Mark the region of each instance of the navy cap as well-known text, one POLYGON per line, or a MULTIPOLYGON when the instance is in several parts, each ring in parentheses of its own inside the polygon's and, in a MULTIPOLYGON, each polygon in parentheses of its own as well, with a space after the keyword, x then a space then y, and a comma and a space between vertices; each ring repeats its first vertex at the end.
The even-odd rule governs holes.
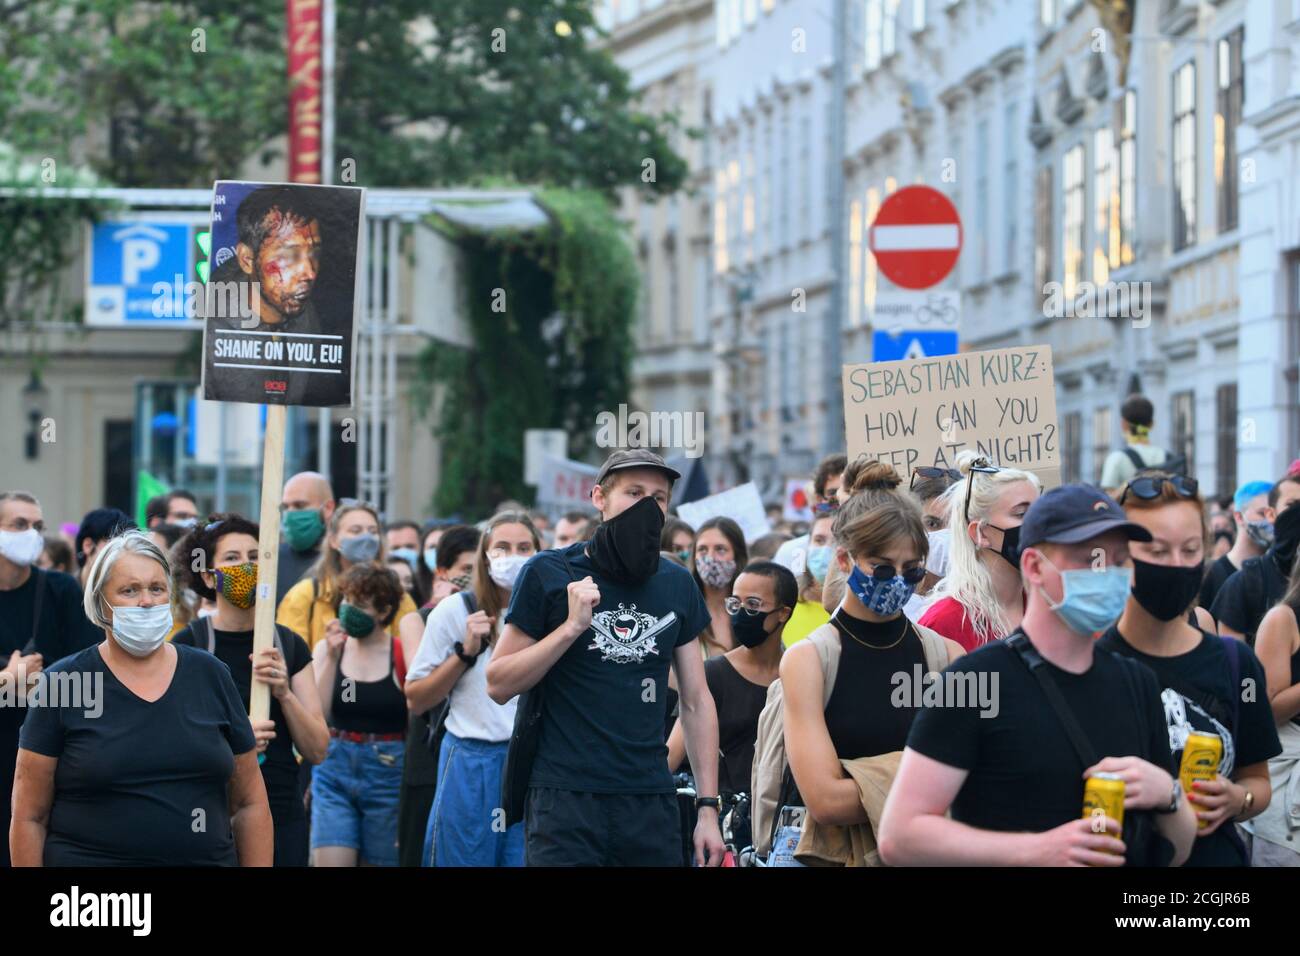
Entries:
POLYGON ((1044 543, 1074 544, 1086 541, 1112 531, 1123 531, 1130 540, 1148 542, 1152 540, 1152 535, 1140 525, 1127 519, 1126 514, 1117 502, 1098 487, 1077 483, 1056 487, 1041 495, 1028 509, 1020 529, 1019 545, 1021 549, 1044 543))

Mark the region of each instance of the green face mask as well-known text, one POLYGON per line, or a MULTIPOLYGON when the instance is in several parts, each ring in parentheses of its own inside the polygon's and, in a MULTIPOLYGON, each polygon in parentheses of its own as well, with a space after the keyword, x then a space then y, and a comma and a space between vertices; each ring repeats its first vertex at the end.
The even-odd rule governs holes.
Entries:
POLYGON ((310 550, 320 541, 325 529, 320 510, 296 510, 286 512, 284 516, 284 532, 287 543, 293 550, 301 552, 310 550))
POLYGON ((367 636, 374 630, 376 622, 373 616, 357 608, 346 602, 341 602, 338 615, 341 626, 348 635, 355 638, 361 638, 367 636))

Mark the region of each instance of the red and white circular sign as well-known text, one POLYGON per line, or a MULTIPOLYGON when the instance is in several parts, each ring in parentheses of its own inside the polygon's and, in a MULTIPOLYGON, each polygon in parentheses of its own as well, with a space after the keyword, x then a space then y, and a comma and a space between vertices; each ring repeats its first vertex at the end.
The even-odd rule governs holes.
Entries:
POLYGON ((961 251, 962 229, 958 212, 946 195, 930 187, 913 185, 897 190, 884 201, 869 231, 868 242, 882 273, 897 285, 909 289, 924 289, 940 283, 953 268, 961 251))

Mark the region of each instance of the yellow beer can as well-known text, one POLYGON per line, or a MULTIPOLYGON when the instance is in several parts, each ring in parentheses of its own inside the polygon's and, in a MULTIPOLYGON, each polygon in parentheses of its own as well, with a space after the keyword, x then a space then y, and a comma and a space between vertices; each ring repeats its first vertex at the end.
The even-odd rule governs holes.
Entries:
POLYGON ((1113 773, 1099 772, 1088 777, 1085 784, 1082 819, 1097 819, 1096 832, 1105 833, 1104 828, 1100 821, 1102 817, 1109 817, 1115 820, 1122 829, 1125 786, 1122 776, 1113 773))
MULTIPOLYGON (((1192 786, 1195 781, 1209 781, 1216 778, 1223 751, 1223 742, 1219 735, 1207 732, 1194 732, 1189 734, 1183 749, 1179 774, 1180 783, 1184 792, 1190 796, 1194 791, 1192 786)), ((1198 828, 1203 828, 1208 824, 1198 818, 1198 828)), ((1193 802, 1193 807, 1199 812, 1202 808, 1193 802)))

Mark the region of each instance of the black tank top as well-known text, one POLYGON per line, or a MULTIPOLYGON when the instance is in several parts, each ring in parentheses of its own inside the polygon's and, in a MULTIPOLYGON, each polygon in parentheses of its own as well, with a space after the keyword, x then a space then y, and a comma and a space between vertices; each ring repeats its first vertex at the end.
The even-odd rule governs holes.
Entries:
POLYGON ((894 706, 893 699, 899 689, 893 675, 907 674, 909 687, 916 674, 925 672, 924 647, 918 634, 905 616, 879 624, 857 619, 839 611, 832 619, 840 633, 842 650, 834 687, 824 713, 827 729, 839 759, 853 759, 900 751, 904 748, 911 725, 919 709, 913 702, 919 699, 923 687, 905 695, 902 706, 894 706))
POLYGON ((331 724, 335 729, 360 733, 387 734, 405 734, 408 726, 408 710, 404 693, 397 685, 394 675, 395 670, 392 643, 396 638, 390 638, 390 668, 388 674, 378 681, 365 682, 352 679, 351 700, 344 701, 343 694, 342 656, 337 667, 331 701, 331 724))

